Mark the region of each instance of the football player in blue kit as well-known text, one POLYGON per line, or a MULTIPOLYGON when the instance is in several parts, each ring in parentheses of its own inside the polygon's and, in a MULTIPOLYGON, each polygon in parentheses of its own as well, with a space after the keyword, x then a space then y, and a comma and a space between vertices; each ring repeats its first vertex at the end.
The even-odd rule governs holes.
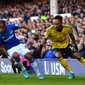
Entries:
POLYGON ((9 56, 8 58, 11 60, 11 59, 15 59, 16 63, 22 68, 23 72, 25 78, 29 78, 29 76, 21 61, 20 60, 19 55, 23 56, 24 57, 29 60, 30 60, 31 65, 36 73, 38 78, 40 79, 44 79, 44 78, 39 71, 36 61, 34 61, 31 55, 31 51, 27 48, 23 45, 25 44, 20 43, 20 40, 17 39, 15 35, 15 30, 19 29, 21 26, 18 24, 10 24, 6 25, 6 22, 4 20, 0 20, 0 44, 4 45, 5 48, 9 56), (18 57, 17 55, 18 52, 18 57))

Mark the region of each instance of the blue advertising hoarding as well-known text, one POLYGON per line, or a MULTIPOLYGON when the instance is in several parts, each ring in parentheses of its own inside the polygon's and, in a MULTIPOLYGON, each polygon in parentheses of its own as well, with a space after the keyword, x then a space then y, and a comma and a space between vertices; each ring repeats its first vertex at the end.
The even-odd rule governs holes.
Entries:
MULTIPOLYGON (((39 67, 40 71, 42 74, 51 75, 69 75, 69 74, 62 66, 56 59, 49 59, 51 60, 45 59, 37 59, 36 61, 39 67)), ((66 61, 68 62, 68 63, 71 68, 75 74, 75 75, 80 76, 85 76, 85 68, 80 62, 75 59, 71 59, 66 61)), ((13 73, 12 67, 10 61, 7 59, 0 59, 0 73, 13 73)))

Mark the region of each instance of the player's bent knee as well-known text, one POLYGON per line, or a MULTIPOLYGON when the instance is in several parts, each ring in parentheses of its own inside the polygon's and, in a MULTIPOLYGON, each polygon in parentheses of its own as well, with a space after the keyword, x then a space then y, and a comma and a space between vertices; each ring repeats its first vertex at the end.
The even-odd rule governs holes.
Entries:
POLYGON ((32 56, 30 52, 29 52, 25 54, 25 58, 29 60, 33 59, 32 58, 32 56))
POLYGON ((62 56, 63 55, 59 52, 55 52, 55 54, 56 58, 60 59, 62 56))
POLYGON ((73 55, 75 58, 79 60, 81 57, 79 53, 77 52, 76 51, 73 55))
POLYGON ((15 60, 16 62, 20 62, 20 58, 17 52, 14 52, 12 56, 15 60))

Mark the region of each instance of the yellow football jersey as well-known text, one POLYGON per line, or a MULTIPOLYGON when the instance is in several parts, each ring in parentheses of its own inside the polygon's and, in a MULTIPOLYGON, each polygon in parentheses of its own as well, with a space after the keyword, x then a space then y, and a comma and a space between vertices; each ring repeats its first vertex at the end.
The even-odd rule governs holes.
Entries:
POLYGON ((61 32, 58 32, 55 27, 56 26, 51 26, 47 28, 45 34, 45 38, 49 39, 48 38, 52 41, 52 49, 59 48, 66 48, 68 45, 70 43, 68 37, 70 33, 71 35, 72 29, 69 25, 63 24, 62 23, 63 27, 63 28, 61 32))

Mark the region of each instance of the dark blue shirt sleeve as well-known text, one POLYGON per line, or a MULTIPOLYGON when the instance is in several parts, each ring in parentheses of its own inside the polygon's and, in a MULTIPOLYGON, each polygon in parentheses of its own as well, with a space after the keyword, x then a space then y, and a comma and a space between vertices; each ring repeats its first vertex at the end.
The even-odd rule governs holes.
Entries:
POLYGON ((0 46, 3 45, 0 39, 0 46))
POLYGON ((11 29, 16 30, 20 28, 20 25, 18 24, 10 24, 6 26, 11 29))

